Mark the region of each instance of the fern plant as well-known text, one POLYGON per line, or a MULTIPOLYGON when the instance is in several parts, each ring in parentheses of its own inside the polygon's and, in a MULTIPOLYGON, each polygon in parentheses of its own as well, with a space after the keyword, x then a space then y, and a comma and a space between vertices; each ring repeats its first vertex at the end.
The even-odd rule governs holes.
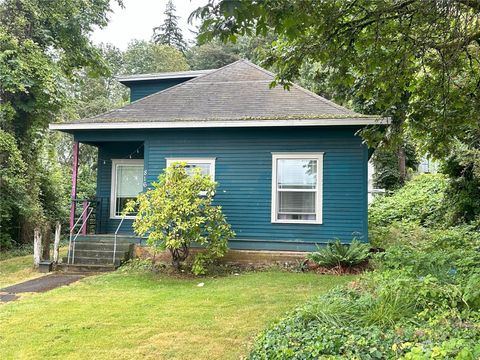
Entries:
POLYGON ((317 246, 317 251, 307 255, 307 258, 312 261, 321 266, 328 267, 352 267, 363 263, 369 258, 369 246, 355 239, 349 244, 342 244, 340 240, 337 239, 326 246, 322 247, 317 246))

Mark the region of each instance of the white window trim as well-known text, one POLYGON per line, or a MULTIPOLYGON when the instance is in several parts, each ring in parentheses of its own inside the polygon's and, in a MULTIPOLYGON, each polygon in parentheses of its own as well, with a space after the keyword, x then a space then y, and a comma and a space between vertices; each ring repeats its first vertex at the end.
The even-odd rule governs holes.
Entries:
POLYGON ((215 181, 215 166, 216 158, 166 158, 166 165, 167 167, 176 162, 195 163, 209 164, 210 168, 210 174, 213 181, 215 181))
POLYGON ((287 153, 272 153, 272 192, 271 215, 271 223, 308 224, 322 224, 323 220, 323 165, 324 152, 289 152, 287 153), (277 199, 277 159, 310 159, 317 160, 317 185, 316 208, 316 220, 301 220, 279 219, 277 217, 278 204, 277 199))
MULTIPOLYGON (((116 183, 117 165, 127 164, 131 165, 135 165, 144 167, 144 159, 112 159, 112 169, 111 180, 110 213, 110 219, 121 219, 123 217, 115 214, 116 202, 116 183)), ((130 216, 126 215, 124 219, 135 219, 137 216, 130 216)))

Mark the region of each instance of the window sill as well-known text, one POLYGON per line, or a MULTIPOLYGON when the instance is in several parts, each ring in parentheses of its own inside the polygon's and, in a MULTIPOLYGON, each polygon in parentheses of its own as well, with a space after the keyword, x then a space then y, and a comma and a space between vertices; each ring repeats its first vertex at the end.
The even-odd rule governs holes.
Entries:
POLYGON ((271 223, 274 224, 304 224, 319 225, 323 223, 321 220, 272 220, 271 223))
MULTIPOLYGON (((110 219, 113 220, 120 220, 124 217, 120 216, 110 216, 110 219)), ((128 219, 135 219, 138 217, 136 216, 126 216, 123 218, 128 219)))

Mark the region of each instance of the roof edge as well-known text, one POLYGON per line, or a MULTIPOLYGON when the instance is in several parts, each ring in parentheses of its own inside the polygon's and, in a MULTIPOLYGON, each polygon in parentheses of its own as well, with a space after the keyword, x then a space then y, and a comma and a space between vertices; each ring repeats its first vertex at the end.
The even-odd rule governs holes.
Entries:
POLYGON ((168 79, 185 78, 195 78, 209 73, 218 69, 207 69, 205 70, 199 70, 176 72, 169 72, 159 73, 145 74, 125 75, 121 75, 114 78, 121 83, 125 83, 137 81, 160 80, 168 79))
POLYGON ((377 125, 387 125, 391 123, 390 118, 357 118, 354 117, 350 118, 299 119, 275 120, 260 120, 256 121, 248 120, 200 120, 149 122, 127 122, 105 123, 72 123, 68 124, 62 123, 56 123, 48 125, 50 130, 58 130, 62 131, 77 130, 127 129, 141 129, 196 128, 221 128, 244 127, 279 127, 302 126, 354 126, 377 125))

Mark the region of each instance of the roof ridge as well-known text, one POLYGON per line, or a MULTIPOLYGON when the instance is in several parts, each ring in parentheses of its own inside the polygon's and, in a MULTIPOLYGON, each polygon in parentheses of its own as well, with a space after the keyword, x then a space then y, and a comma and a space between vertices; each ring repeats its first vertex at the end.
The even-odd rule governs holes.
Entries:
POLYGON ((270 76, 273 78, 275 78, 276 75, 268 70, 261 67, 246 59, 240 59, 248 65, 256 69, 261 71, 270 76))
MULTIPOLYGON (((323 101, 332 106, 340 110, 347 111, 345 112, 357 114, 356 112, 347 108, 337 104, 301 86, 293 82, 292 81, 292 86, 303 92, 308 95, 316 99, 323 101)), ((257 69, 265 73, 275 79, 276 75, 268 70, 261 67, 257 65, 246 59, 242 59, 238 61, 242 61, 244 62, 248 65, 257 69)))
POLYGON ((231 63, 219 68, 215 69, 212 71, 208 73, 201 75, 196 78, 190 80, 187 82, 194 81, 198 81, 202 79, 207 76, 213 75, 218 72, 222 70, 226 69, 236 64, 244 62, 248 64, 251 64, 248 60, 244 59, 240 59, 231 63))
POLYGON ((346 112, 351 113, 357 114, 356 112, 347 108, 337 104, 330 100, 326 99, 326 98, 315 93, 309 90, 304 88, 297 84, 292 82, 292 86, 303 92, 308 95, 314 98, 322 101, 335 108, 346 112))

